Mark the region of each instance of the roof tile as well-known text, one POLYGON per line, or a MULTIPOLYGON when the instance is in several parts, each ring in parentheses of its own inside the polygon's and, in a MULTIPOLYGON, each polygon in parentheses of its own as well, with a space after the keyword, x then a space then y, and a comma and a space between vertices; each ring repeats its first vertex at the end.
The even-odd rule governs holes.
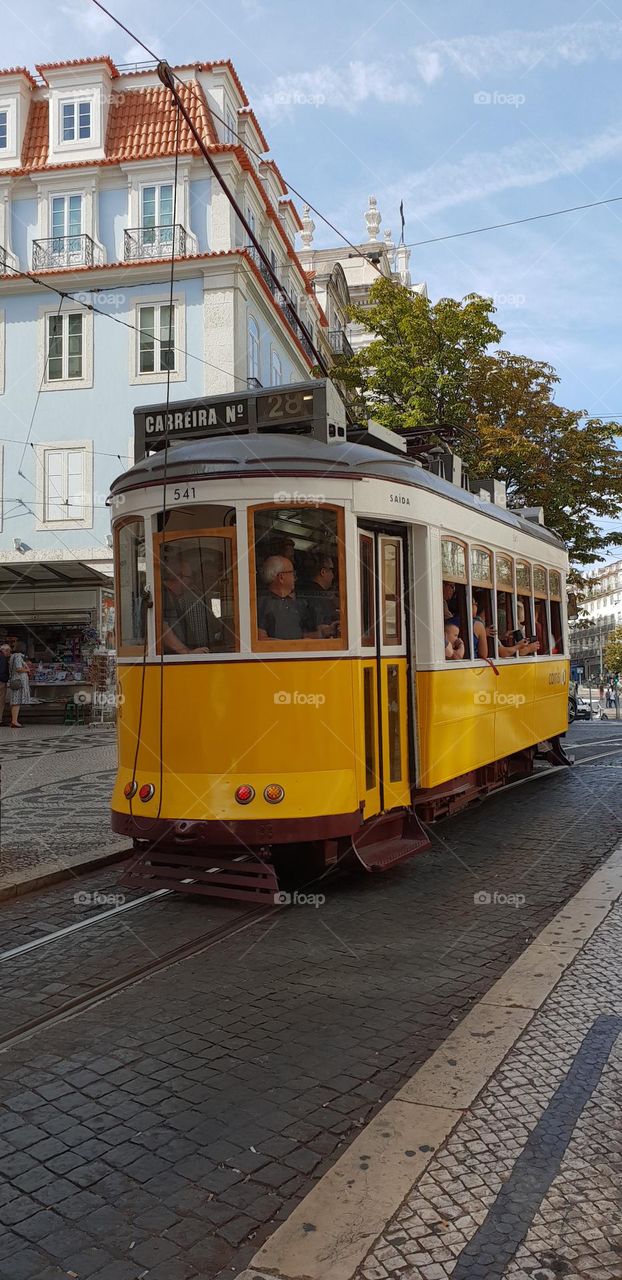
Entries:
POLYGON ((91 57, 55 62, 47 64, 37 64, 36 69, 45 81, 47 82, 46 72, 56 70, 67 68, 103 64, 107 65, 113 77, 117 77, 120 74, 111 58, 107 55, 103 55, 99 57, 91 57))

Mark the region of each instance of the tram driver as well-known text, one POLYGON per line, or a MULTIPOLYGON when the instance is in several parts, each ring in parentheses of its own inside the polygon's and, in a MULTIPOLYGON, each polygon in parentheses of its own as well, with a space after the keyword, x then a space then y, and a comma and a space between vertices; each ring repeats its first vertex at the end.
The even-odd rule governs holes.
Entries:
POLYGON ((223 628, 208 603, 191 561, 181 553, 170 558, 162 567, 162 605, 163 631, 162 640, 165 653, 174 654, 205 653, 222 649, 223 628))

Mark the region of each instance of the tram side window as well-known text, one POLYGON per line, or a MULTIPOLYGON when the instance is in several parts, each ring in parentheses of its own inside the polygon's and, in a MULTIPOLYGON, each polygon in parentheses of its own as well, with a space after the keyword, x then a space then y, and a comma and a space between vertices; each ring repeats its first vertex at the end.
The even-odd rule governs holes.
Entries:
POLYGON ((481 628, 475 625, 481 623, 485 632, 494 626, 492 559, 492 553, 483 548, 473 547, 471 551, 471 572, 473 611, 473 638, 474 648, 477 647, 476 657, 488 656, 493 650, 493 640, 488 634, 483 638, 481 628), (485 655, 479 650, 485 645, 487 651, 485 655))
MULTIPOLYGON (((441 553, 443 581, 443 610, 445 627, 450 626, 451 632, 445 632, 445 647, 447 656, 450 635, 454 644, 461 642, 464 647, 464 658, 470 658, 472 651, 472 628, 470 616, 472 611, 467 606, 467 575, 466 552, 464 545, 453 539, 442 539, 441 553), (455 630, 456 626, 458 630, 457 636, 455 630)), ((459 648, 453 652, 462 652, 459 648)))
POLYGON ((214 535, 181 537, 169 535, 168 539, 159 541, 160 596, 159 635, 164 654, 213 653, 231 652, 237 650, 236 601, 232 537, 214 535))
POLYGON ((550 654, 550 648, 547 609, 547 579, 546 570, 540 566, 534 566, 533 573, 535 605, 535 632, 539 648, 538 649, 539 654, 550 654))
MULTIPOLYGON (((521 631, 528 646, 537 638, 535 634, 531 590, 531 566, 525 561, 517 561, 516 568, 517 603, 517 629, 521 631)), ((525 652, 520 652, 518 656, 528 656, 525 652)), ((534 651, 530 649, 530 653, 534 651)))
POLYGON ((496 568, 497 588, 496 592, 497 626, 499 653, 503 652, 501 646, 511 646, 515 642, 514 633, 515 628, 514 613, 514 582, 513 563, 510 557, 498 555, 496 559, 496 568))
POLYGON ((255 624, 257 642, 285 647, 297 642, 305 642, 304 646, 343 648, 345 644, 345 584, 343 570, 343 539, 341 513, 333 508, 314 506, 263 508, 255 509, 252 526, 255 557, 255 624))
POLYGON ((556 654, 562 654, 564 649, 561 601, 561 575, 556 571, 549 571, 549 585, 551 632, 551 653, 556 654))
POLYGON ((117 643, 120 654, 142 653, 145 645, 147 612, 144 591, 146 583, 145 534, 142 516, 124 522, 117 527, 118 603, 117 643))

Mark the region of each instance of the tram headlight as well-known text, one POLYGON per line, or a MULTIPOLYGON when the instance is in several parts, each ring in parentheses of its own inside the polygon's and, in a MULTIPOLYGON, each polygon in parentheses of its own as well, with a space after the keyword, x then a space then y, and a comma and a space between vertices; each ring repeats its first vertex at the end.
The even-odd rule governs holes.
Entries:
POLYGON ((135 794, 136 794, 138 787, 136 780, 133 780, 125 784, 124 791, 124 795, 127 800, 132 799, 135 794))
POLYGON ((143 784, 140 788, 138 794, 141 801, 146 802, 150 800, 155 793, 155 788, 154 784, 151 783, 147 784, 143 784))
POLYGON ((280 784, 269 784, 264 790, 264 797, 267 802, 274 804, 281 802, 283 799, 285 794, 284 789, 280 784))
POLYGON ((253 787, 249 784, 242 784, 235 790, 235 800, 240 804, 245 805, 249 803, 254 799, 255 791, 253 787))

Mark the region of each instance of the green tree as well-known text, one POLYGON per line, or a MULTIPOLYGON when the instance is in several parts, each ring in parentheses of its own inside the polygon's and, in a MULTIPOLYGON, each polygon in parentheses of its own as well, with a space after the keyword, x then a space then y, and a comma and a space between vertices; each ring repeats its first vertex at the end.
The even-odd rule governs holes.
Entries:
POLYGON ((620 531, 603 532, 596 522, 597 518, 618 517, 622 500, 622 455, 615 445, 621 427, 556 404, 553 398, 559 379, 552 365, 501 350, 491 350, 504 336, 494 320, 493 300, 470 294, 461 301, 442 299, 435 304, 384 278, 372 286, 369 306, 352 308, 352 317, 374 335, 371 343, 335 372, 338 380, 353 400, 356 410, 396 430, 426 431, 431 444, 450 432, 474 482, 495 477, 505 480, 511 507, 544 507, 545 521, 567 542, 572 559, 579 564, 591 563, 622 536, 620 531))
POLYGON ((604 649, 604 666, 607 671, 615 675, 620 675, 622 672, 622 627, 617 627, 611 634, 608 639, 604 649))

